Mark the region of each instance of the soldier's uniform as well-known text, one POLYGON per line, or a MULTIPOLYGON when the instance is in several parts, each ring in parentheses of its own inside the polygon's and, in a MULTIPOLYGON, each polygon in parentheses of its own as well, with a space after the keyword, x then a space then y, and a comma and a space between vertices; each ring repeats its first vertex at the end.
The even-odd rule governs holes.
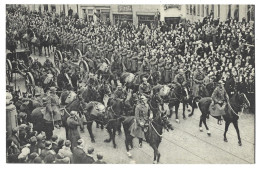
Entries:
POLYGON ((117 88, 114 92, 114 97, 122 100, 126 99, 127 95, 127 94, 126 90, 123 89, 121 83, 120 86, 119 84, 117 88))
POLYGON ((199 72, 197 69, 194 73, 193 80, 193 96, 196 97, 201 97, 201 91, 204 90, 205 92, 205 86, 203 84, 203 80, 205 77, 204 73, 203 72, 199 72))
POLYGON ((149 83, 145 84, 146 83, 142 83, 139 87, 139 92, 145 96, 148 97, 150 97, 152 87, 151 86, 149 83))
POLYGON ((132 73, 136 73, 138 70, 138 56, 135 56, 130 59, 131 65, 131 71, 132 73))
POLYGON ((176 84, 181 86, 185 86, 187 82, 186 79, 185 74, 182 72, 179 73, 175 76, 174 81, 176 84))
POLYGON ((51 94, 48 97, 48 99, 46 107, 46 112, 44 116, 44 119, 48 121, 57 121, 61 120, 61 115, 59 109, 59 105, 60 105, 59 101, 59 97, 55 94, 56 89, 52 87, 51 86, 50 92, 51 90, 51 94))
POLYGON ((166 84, 171 82, 172 68, 172 64, 169 62, 167 62, 164 68, 165 68, 164 75, 164 83, 166 83, 166 84))

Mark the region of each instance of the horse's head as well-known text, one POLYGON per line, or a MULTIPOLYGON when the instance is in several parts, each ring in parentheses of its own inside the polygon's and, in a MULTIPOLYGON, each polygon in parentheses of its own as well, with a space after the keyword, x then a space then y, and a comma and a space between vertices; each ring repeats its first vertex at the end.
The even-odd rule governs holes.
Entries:
POLYGON ((250 103, 245 94, 243 93, 237 92, 237 94, 239 105, 241 105, 241 107, 246 107, 244 108, 250 107, 250 103))
POLYGON ((164 85, 160 88, 159 93, 159 95, 163 97, 167 96, 169 93, 171 89, 169 86, 165 85, 164 85))
POLYGON ((166 111, 165 112, 161 112, 159 116, 160 121, 160 125, 162 125, 168 132, 170 128, 170 130, 174 130, 174 129, 171 123, 169 122, 168 117, 166 111))

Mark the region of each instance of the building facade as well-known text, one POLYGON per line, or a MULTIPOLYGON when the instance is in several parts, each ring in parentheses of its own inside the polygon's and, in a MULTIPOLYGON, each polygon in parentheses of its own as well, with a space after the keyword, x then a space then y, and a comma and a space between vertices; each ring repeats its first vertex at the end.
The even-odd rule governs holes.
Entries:
POLYGON ((236 19, 241 22, 243 18, 247 21, 254 21, 255 17, 255 5, 239 5, 229 4, 231 5, 210 4, 184 4, 180 5, 176 4, 158 5, 133 5, 121 4, 105 5, 97 4, 99 5, 75 4, 58 5, 48 4, 34 4, 32 5, 27 5, 30 10, 43 11, 53 11, 59 14, 63 13, 67 16, 69 10, 72 10, 73 14, 77 13, 79 17, 88 20, 93 20, 97 22, 98 18, 104 21, 109 20, 113 24, 123 21, 131 22, 135 25, 142 23, 148 24, 148 25, 157 19, 161 21, 165 21, 167 23, 172 24, 178 23, 182 19, 190 20, 192 22, 200 20, 202 21, 202 19, 210 14, 214 16, 214 18, 219 18, 221 22, 226 20, 226 19, 231 17, 236 19))

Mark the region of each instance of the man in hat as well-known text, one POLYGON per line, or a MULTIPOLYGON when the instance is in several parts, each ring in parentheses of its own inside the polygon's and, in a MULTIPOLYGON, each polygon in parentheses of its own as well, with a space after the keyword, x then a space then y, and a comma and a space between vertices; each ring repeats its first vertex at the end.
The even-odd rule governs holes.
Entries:
POLYGON ((181 69, 179 69, 179 73, 175 76, 174 80, 174 84, 175 82, 178 86, 185 87, 187 83, 184 71, 181 67, 181 69))
POLYGON ((87 155, 83 148, 84 148, 84 143, 83 139, 78 139, 76 143, 77 143, 76 147, 74 147, 73 152, 73 163, 76 164, 83 164, 87 162, 87 155))
POLYGON ((120 76, 123 71, 123 65, 119 56, 116 56, 113 62, 112 61, 111 70, 112 74, 113 72, 114 77, 113 79, 115 80, 119 78, 120 78, 120 76))
POLYGON ((218 83, 218 85, 213 92, 211 97, 213 101, 213 108, 211 108, 215 111, 219 111, 220 115, 223 114, 221 115, 225 114, 225 109, 224 109, 229 99, 228 95, 224 87, 224 83, 221 79, 218 83))
POLYGON ((147 57, 144 57, 143 62, 140 69, 140 72, 142 76, 147 76, 148 77, 151 73, 151 64, 149 62, 147 57))
POLYGON ((123 88, 121 83, 118 83, 116 90, 114 92, 114 98, 122 100, 125 100, 127 96, 127 93, 125 89, 123 88))
POLYGON ((152 87, 151 86, 148 82, 146 77, 145 77, 141 80, 143 80, 143 83, 139 86, 139 90, 140 94, 144 95, 144 96, 149 98, 150 96, 152 87))
POLYGON ((144 130, 145 126, 147 126, 147 123, 149 118, 152 119, 152 113, 150 113, 150 108, 147 102, 148 101, 146 97, 143 95, 142 97, 141 95, 140 101, 137 105, 135 109, 135 121, 134 125, 136 125, 132 128, 131 129, 131 135, 135 137, 139 138, 139 147, 142 147, 142 140, 145 139, 144 130))
POLYGON ((95 162, 95 161, 93 157, 94 148, 93 147, 89 147, 88 150, 86 161, 87 164, 91 164, 95 162))
POLYGON ((81 125, 80 120, 76 114, 78 113, 75 111, 71 111, 70 114, 72 116, 68 117, 67 122, 68 130, 66 131, 67 133, 67 137, 68 137, 67 139, 71 141, 71 147, 72 151, 77 145, 77 141, 80 139, 80 135, 78 131, 78 126, 80 126, 81 125))
MULTIPOLYGON (((51 87, 50 90, 50 94, 48 98, 49 99, 47 104, 46 107, 46 113, 44 117, 45 120, 54 122, 59 123, 57 122, 61 120, 61 115, 59 109, 59 107, 60 103, 59 98, 56 94, 56 87, 51 87)), ((59 128, 57 124, 56 127, 58 127, 59 128)))
POLYGON ((97 161, 96 161, 92 164, 106 164, 105 160, 104 162, 103 159, 103 154, 99 152, 98 154, 97 152, 97 161))
POLYGON ((203 74, 203 70, 201 66, 198 66, 197 70, 194 72, 193 81, 193 97, 196 98, 200 98, 202 96, 203 92, 207 91, 205 90, 205 86, 203 84, 203 80, 205 77, 204 72, 203 74))

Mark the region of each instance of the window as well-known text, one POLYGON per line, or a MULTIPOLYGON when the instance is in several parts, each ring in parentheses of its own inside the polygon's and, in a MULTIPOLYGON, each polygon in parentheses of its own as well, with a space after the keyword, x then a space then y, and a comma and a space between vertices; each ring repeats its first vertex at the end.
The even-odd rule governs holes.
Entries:
POLYGON ((85 14, 86 13, 86 9, 83 9, 83 13, 85 14))
POLYGON ((196 5, 193 5, 193 14, 195 17, 196 13, 196 5))
POLYGON ((186 5, 186 14, 189 14, 189 5, 186 5))
POLYGON ((209 13, 209 5, 206 5, 206 14, 208 17, 209 13))
POLYGON ((192 15, 193 9, 192 10, 192 5, 190 5, 190 15, 192 15))
POLYGON ((201 16, 204 17, 204 5, 202 5, 202 7, 201 16))
POLYGON ((200 16, 200 5, 197 5, 197 15, 200 16))
POLYGON ((218 17, 220 17, 220 5, 218 5, 218 17))
POLYGON ((89 15, 93 15, 93 9, 88 9, 88 13, 89 15))

